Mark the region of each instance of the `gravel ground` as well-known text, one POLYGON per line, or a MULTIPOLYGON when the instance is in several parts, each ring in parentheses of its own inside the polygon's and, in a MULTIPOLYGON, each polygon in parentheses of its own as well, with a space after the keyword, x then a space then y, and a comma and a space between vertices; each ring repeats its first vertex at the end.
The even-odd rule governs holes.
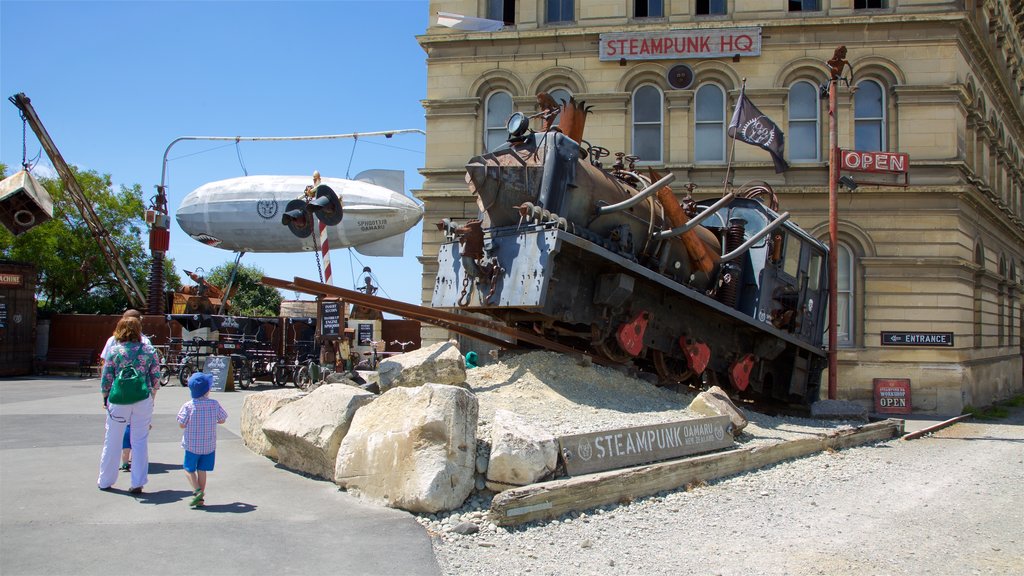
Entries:
MULTIPOLYGON (((794 460, 693 488, 666 492, 625 504, 570 514, 554 521, 507 528, 495 526, 488 518, 490 492, 476 492, 459 511, 418 517, 433 538, 436 557, 443 572, 450 575, 585 574, 605 575, 656 574, 1024 574, 1024 409, 1018 408, 1009 419, 987 423, 961 423, 914 442, 897 440, 794 460)), ((578 363, 553 353, 535 352, 469 371, 470 384, 480 401, 480 452, 486 454, 490 422, 497 407, 511 410, 559 435, 690 418, 684 409, 692 397, 662 390, 613 370, 578 363)), ((773 417, 748 412, 751 423, 739 440, 743 446, 780 442, 856 423, 773 417)))

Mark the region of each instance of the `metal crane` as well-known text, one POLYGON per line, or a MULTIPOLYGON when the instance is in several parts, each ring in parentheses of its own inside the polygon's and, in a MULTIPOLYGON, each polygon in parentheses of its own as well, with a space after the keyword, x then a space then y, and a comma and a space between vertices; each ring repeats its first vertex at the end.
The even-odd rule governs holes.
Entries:
POLYGON ((32 106, 29 98, 23 92, 8 98, 21 112, 25 120, 31 127, 59 174, 69 195, 81 214, 94 238, 100 246, 103 255, 133 307, 141 309, 146 305, 146 299, 120 255, 118 248, 111 239, 109 233, 98 218, 69 167, 64 160, 32 106))

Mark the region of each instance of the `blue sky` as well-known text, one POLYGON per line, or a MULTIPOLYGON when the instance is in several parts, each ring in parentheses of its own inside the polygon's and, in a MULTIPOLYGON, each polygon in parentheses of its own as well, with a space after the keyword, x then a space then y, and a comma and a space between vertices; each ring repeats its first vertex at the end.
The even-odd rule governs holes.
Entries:
MULTIPOLYGON (((115 184, 141 184, 145 199, 155 194, 167 145, 180 136, 293 136, 426 128, 421 102, 426 92, 426 55, 415 40, 431 22, 428 1, 217 2, 97 1, 62 2, 1 0, 0 11, 0 159, 12 174, 22 162, 22 121, 7 97, 25 92, 67 163, 110 175, 115 184)), ((387 140, 381 137, 352 140, 276 143, 180 142, 170 150, 167 179, 172 226, 169 254, 179 269, 210 269, 233 258, 233 253, 201 245, 184 234, 173 219, 184 196, 204 183, 247 174, 310 175, 317 169, 324 177, 347 177, 369 168, 403 169, 407 191, 422 186, 425 138, 412 133, 387 140)), ((387 297, 418 304, 420 300, 422 222, 406 235, 404 258, 369 257, 343 250, 331 251, 335 285, 351 288, 363 265, 371 266, 387 297)), ((241 262, 261 267, 268 276, 318 278, 313 253, 279 254, 246 254, 241 262)), ((27 129, 29 160, 41 150, 31 128, 27 129)), ((43 151, 40 164, 51 164, 43 151)))

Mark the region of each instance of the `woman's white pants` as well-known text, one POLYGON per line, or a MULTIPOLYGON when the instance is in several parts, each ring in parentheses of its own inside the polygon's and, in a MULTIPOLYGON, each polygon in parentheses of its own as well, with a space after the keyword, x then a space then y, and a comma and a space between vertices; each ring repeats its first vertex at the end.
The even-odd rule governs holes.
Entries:
POLYGON ((107 404, 106 431, 97 484, 102 490, 111 486, 117 481, 124 433, 126 426, 131 425, 131 444, 132 448, 131 469, 131 487, 143 487, 148 481, 148 438, 153 412, 153 394, 137 403, 126 405, 107 404))

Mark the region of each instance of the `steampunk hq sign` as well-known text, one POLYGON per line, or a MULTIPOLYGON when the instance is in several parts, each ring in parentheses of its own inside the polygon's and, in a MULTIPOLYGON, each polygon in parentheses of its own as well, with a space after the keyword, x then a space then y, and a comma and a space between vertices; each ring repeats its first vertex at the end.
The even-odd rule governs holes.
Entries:
POLYGON ((599 47, 600 61, 706 58, 715 58, 741 56, 759 56, 761 51, 761 27, 756 27, 744 28, 697 29, 650 32, 629 32, 601 34, 599 47))
POLYGON ((558 439, 568 475, 576 475, 627 467, 634 465, 665 460, 727 447, 733 444, 730 421, 727 415, 639 427, 567 436, 558 439))

